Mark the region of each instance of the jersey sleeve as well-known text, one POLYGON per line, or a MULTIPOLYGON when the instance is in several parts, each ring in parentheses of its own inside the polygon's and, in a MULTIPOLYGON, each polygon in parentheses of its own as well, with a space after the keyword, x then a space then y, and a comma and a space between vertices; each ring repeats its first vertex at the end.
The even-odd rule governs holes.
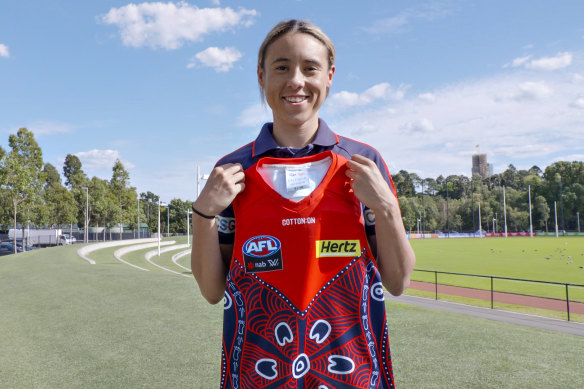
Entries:
POLYGON ((235 219, 234 215, 233 206, 229 205, 223 212, 216 216, 216 222, 220 244, 234 244, 235 226, 235 219))

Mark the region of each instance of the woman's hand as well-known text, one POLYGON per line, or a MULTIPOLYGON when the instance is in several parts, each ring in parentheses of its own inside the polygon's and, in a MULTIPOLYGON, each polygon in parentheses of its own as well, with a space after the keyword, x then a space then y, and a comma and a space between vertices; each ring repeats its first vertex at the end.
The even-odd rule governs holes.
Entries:
POLYGON ((217 215, 230 205, 236 196, 245 189, 245 175, 241 164, 226 164, 214 168, 203 189, 194 204, 194 207, 200 212, 206 215, 217 215))
POLYGON ((361 155, 356 154, 351 157, 347 164, 346 176, 351 179, 351 186, 356 196, 362 204, 374 211, 389 210, 397 210, 398 205, 397 200, 386 181, 381 174, 375 162, 361 155))
POLYGON ((401 216, 397 199, 374 162, 368 158, 354 154, 347 164, 346 176, 351 179, 351 186, 356 196, 362 203, 373 211, 375 215, 375 236, 369 237, 374 240, 378 266, 383 284, 393 295, 398 296, 408 287, 411 273, 415 265, 415 255, 408 241, 401 216))

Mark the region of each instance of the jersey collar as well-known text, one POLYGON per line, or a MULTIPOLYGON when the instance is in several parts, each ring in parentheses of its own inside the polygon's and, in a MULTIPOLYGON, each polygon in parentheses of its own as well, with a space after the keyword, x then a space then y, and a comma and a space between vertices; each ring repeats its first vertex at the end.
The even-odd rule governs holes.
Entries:
MULTIPOLYGON (((294 152, 287 148, 281 147, 277 145, 272 135, 273 127, 273 123, 269 122, 264 124, 258 136, 254 142, 252 150, 252 158, 264 154, 272 155, 277 154, 282 154, 282 152, 291 154, 290 156, 294 155, 294 152)), ((338 143, 338 137, 328 126, 325 121, 319 118, 319 127, 314 141, 304 148, 311 150, 316 146, 330 147, 338 143)))

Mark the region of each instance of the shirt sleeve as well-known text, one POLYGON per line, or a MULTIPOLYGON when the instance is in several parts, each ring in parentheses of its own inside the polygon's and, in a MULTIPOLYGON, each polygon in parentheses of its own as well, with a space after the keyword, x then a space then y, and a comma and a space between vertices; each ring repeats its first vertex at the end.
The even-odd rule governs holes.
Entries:
POLYGON ((233 209, 232 205, 231 205, 218 215, 216 217, 216 222, 220 244, 234 244, 235 226, 235 218, 233 209))

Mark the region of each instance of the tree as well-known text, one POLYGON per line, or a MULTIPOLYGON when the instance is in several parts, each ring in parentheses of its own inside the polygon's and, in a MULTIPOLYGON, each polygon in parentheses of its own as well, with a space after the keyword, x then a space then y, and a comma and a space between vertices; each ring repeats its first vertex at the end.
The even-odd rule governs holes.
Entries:
MULTIPOLYGON (((42 155, 42 151, 38 144, 34 138, 34 134, 25 128, 20 128, 16 135, 9 135, 9 145, 11 150, 7 157, 4 159, 2 168, 3 172, 2 182, 5 192, 12 206, 13 216, 13 225, 16 230, 17 227, 19 205, 26 202, 32 204, 41 191, 42 181, 41 171, 43 166, 42 155)), ((16 254, 16 233, 14 236, 14 249, 16 254)))
POLYGON ((158 216, 157 212, 158 206, 159 196, 149 191, 140 194, 140 206, 141 210, 145 216, 145 221, 148 225, 150 231, 156 231, 158 227, 158 216))
POLYGON ((76 155, 68 154, 65 159, 63 170, 63 174, 65 178, 65 185, 71 189, 72 188, 85 186, 88 180, 86 175, 82 169, 82 165, 80 160, 76 155))
POLYGON ((50 224, 57 225, 70 224, 77 223, 77 205, 72 193, 59 183, 58 185, 51 186, 45 189, 44 197, 48 208, 49 215, 48 219, 53 223, 50 224))
MULTIPOLYGON (((137 195, 134 187, 129 187, 130 178, 129 174, 124 167, 121 161, 117 159, 112 169, 112 177, 110 181, 110 190, 117 200, 117 211, 113 221, 119 223, 121 228, 125 220, 133 225, 137 219, 137 195)), ((120 227, 120 240, 122 231, 120 227)))
POLYGON ((186 223, 187 211, 191 209, 192 201, 188 200, 184 201, 179 199, 172 199, 169 204, 168 210, 170 213, 170 231, 173 233, 186 233, 187 228, 186 223))

